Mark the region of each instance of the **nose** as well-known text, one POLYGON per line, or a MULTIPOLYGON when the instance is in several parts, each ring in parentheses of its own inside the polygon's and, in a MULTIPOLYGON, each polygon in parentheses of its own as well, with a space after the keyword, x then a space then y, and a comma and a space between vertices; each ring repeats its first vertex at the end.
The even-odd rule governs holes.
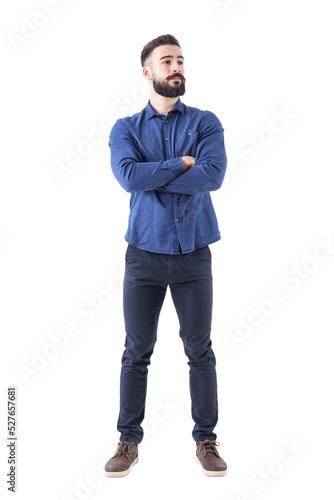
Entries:
POLYGON ((173 63, 172 70, 174 73, 177 72, 182 72, 182 66, 179 65, 177 61, 176 61, 174 62, 173 63))

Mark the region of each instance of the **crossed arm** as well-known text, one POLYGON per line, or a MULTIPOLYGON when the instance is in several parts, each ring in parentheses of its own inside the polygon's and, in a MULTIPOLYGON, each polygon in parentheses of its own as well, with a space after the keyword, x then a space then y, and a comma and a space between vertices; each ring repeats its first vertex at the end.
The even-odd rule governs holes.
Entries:
POLYGON ((227 162, 224 141, 224 130, 218 118, 212 112, 207 112, 205 122, 201 131, 201 138, 197 146, 196 157, 184 156, 157 162, 142 162, 135 141, 127 124, 122 119, 116 122, 110 134, 109 144, 111 153, 111 166, 116 179, 127 192, 142 191, 157 189, 161 194, 165 192, 191 195, 219 189, 223 181, 227 162))

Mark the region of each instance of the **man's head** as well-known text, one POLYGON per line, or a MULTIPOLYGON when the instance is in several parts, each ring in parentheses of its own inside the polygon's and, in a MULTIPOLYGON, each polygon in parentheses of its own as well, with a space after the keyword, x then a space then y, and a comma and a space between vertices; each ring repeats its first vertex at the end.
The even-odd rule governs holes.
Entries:
POLYGON ((179 42, 173 35, 162 35, 146 44, 141 53, 141 62, 143 69, 143 74, 147 79, 151 81, 153 88, 158 95, 174 98, 185 94, 184 60, 179 42))

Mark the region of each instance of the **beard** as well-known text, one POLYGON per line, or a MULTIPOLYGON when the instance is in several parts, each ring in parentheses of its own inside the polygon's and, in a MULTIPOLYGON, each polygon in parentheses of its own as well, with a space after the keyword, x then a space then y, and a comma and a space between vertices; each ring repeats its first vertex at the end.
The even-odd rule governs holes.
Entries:
POLYGON ((169 79, 162 81, 157 80, 153 76, 153 87, 156 93, 164 97, 174 98, 185 94, 185 79, 183 75, 177 74, 173 74, 169 79), (182 81, 172 84, 167 81, 176 76, 180 77, 182 81))

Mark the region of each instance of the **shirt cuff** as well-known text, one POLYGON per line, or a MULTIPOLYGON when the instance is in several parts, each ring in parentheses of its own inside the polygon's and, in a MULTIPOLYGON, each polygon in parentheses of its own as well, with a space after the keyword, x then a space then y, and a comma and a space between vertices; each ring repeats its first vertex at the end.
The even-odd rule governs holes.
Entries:
POLYGON ((177 175, 179 175, 184 172, 184 166, 181 157, 176 157, 178 158, 174 158, 167 160, 167 162, 169 169, 177 175))

